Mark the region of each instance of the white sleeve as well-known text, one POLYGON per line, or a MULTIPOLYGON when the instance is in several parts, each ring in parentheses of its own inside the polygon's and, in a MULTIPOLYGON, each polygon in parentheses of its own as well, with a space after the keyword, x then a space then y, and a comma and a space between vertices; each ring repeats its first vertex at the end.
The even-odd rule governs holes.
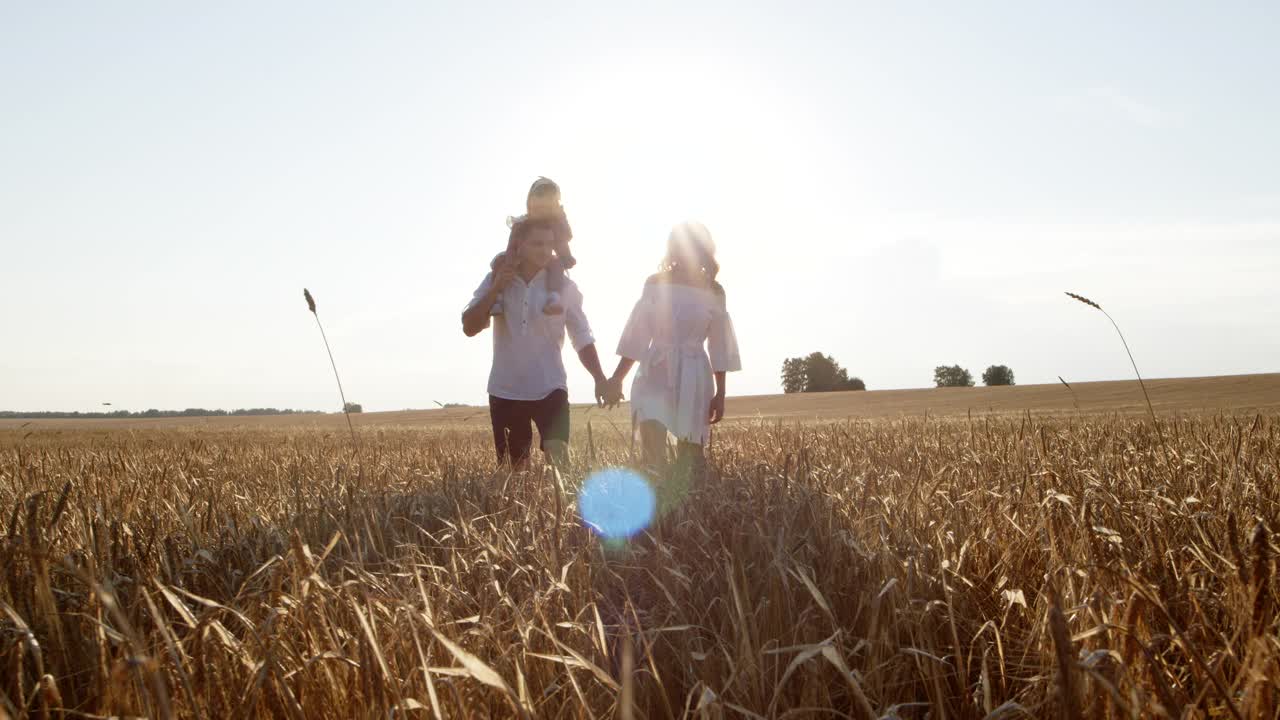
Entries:
POLYGON ((586 347, 595 343, 595 339, 593 333, 583 309, 583 300, 582 295, 575 285, 569 285, 566 289, 565 321, 570 339, 575 352, 580 352, 586 347))
POLYGON ((651 300, 648 285, 645 290, 640 300, 636 303, 620 338, 617 350, 617 355, 637 361, 643 360, 648 351, 652 337, 652 332, 650 316, 651 308, 651 300))
POLYGON ((486 295, 492 286, 494 281, 492 272, 489 272, 474 292, 472 298, 464 308, 463 312, 470 310, 486 295))
POLYGON ((709 350, 709 357, 713 372, 733 372, 742 370, 738 344, 732 320, 724 304, 724 300, 722 296, 714 311, 708 340, 709 350))

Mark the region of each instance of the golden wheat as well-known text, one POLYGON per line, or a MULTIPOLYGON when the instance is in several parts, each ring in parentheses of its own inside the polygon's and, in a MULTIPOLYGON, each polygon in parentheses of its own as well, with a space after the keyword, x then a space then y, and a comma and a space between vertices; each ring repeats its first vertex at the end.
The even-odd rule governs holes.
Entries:
MULTIPOLYGON (((1276 418, 1216 416, 1166 421, 1167 457, 1151 425, 1132 418, 901 420, 787 426, 744 422, 717 431, 705 483, 686 494, 650 533, 624 544, 603 544, 580 524, 572 498, 558 507, 560 478, 543 471, 509 477, 494 469, 486 430, 364 430, 356 465, 331 432, 287 430, 0 432, 0 627, 0 717, 607 717, 1005 717, 1274 716, 1280 667, 1270 522, 1277 514, 1280 443, 1276 418), (1242 551, 1236 517, 1256 528, 1242 551)), ((563 485, 572 489, 594 468, 629 462, 624 439, 583 429, 563 485)))

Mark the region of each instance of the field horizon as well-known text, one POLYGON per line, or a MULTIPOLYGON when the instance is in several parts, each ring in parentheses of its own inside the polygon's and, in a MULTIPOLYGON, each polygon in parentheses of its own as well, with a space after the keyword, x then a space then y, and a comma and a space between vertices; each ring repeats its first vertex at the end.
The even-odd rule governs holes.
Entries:
MULTIPOLYGON (((1018 414, 1051 415, 1076 414, 1131 414, 1147 412, 1139 382, 1135 379, 1072 383, 1069 389, 1060 383, 993 387, 893 389, 843 392, 729 396, 727 404, 726 422, 761 419, 780 420, 822 420, 1018 414)), ((1251 413, 1280 411, 1280 373, 1145 379, 1154 409, 1158 414, 1215 413, 1251 413)), ((142 418, 0 419, 0 430, 21 428, 81 428, 106 429, 193 427, 346 427, 342 413, 316 414, 142 418)), ((487 422, 487 406, 467 406, 447 409, 413 409, 358 413, 351 416, 356 427, 419 426, 454 426, 487 422)), ((629 404, 604 412, 588 404, 574 403, 574 418, 604 417, 620 423, 629 419, 629 404)))

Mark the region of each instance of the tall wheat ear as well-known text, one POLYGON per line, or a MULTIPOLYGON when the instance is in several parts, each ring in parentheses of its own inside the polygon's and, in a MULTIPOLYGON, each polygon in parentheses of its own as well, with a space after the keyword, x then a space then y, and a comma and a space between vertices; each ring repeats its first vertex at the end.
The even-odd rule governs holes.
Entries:
POLYGON ((353 452, 358 451, 358 444, 351 419, 348 405, 335 362, 321 322, 319 318, 314 298, 307 288, 304 288, 304 298, 310 311, 316 320, 334 372, 340 394, 343 409, 352 439, 353 452))
POLYGON ((1118 325, 1109 313, 1098 303, 1084 296, 1070 292, 1065 292, 1066 296, 1093 308, 1103 313, 1111 323, 1119 336, 1140 384, 1153 424, 1157 431, 1162 449, 1166 457, 1166 461, 1169 461, 1169 455, 1166 443, 1143 379, 1131 351, 1123 334, 1118 325))

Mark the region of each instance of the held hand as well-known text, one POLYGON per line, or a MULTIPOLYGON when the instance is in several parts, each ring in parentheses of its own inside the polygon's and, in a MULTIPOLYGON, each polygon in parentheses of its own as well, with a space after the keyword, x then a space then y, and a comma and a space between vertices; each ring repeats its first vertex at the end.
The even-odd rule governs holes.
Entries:
POLYGON ((623 398, 621 390, 621 383, 615 378, 609 378, 597 383, 597 399, 600 407, 611 409, 617 406, 623 398))
POLYGON ((611 392, 611 383, 609 379, 601 378, 596 381, 594 394, 596 399, 597 407, 602 408, 609 407, 611 392))
POLYGON ((709 424, 715 424, 719 422, 723 419, 725 412, 725 397, 722 395, 716 395, 711 402, 709 410, 709 424))

